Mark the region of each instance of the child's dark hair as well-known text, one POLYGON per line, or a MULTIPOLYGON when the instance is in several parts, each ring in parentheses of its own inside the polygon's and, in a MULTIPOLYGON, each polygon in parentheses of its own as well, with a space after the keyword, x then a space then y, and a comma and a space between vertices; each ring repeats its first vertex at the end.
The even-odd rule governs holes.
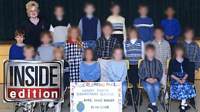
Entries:
POLYGON ((43 31, 42 33, 41 31, 40 38, 41 39, 46 35, 48 35, 49 38, 52 39, 52 35, 50 31, 43 31))
POLYGON ((145 47, 145 51, 151 50, 155 51, 155 46, 152 44, 147 44, 145 47))
POLYGON ((137 38, 139 38, 139 34, 137 29, 135 27, 131 26, 129 27, 128 28, 127 33, 128 37, 131 32, 136 32, 137 38))
POLYGON ((159 31, 164 32, 163 27, 159 26, 154 28, 154 32, 157 30, 161 30, 159 31))
MULTIPOLYGON (((185 53, 185 50, 183 44, 180 43, 176 45, 174 49, 174 54, 173 58, 176 58, 176 51, 180 50, 184 52, 182 53, 185 53)), ((184 54, 183 55, 184 57, 184 54)))
POLYGON ((92 61, 96 61, 96 56, 94 50, 91 48, 87 48, 84 50, 84 54, 83 61, 86 61, 86 53, 87 51, 91 51, 93 56, 93 57, 92 61))
POLYGON ((54 10, 58 8, 62 8, 64 11, 64 6, 61 4, 57 4, 54 6, 54 10))
POLYGON ((103 24, 102 28, 107 27, 107 26, 111 28, 112 30, 113 28, 112 23, 108 21, 107 21, 103 24))
POLYGON ((148 5, 144 3, 142 3, 138 5, 138 9, 143 8, 147 8, 148 10, 148 5))
POLYGON ((95 5, 91 2, 87 2, 85 3, 84 4, 84 9, 89 6, 93 6, 91 7, 95 8, 95 5))
POLYGON ((15 32, 15 36, 19 36, 20 34, 20 36, 25 34, 25 31, 22 29, 16 29, 15 32))
POLYGON ((117 6, 121 8, 120 5, 121 4, 115 3, 112 2, 111 5, 111 9, 115 7, 116 6, 117 6))
POLYGON ((191 31, 194 32, 194 29, 192 27, 188 26, 184 28, 184 34, 191 31))
POLYGON ((166 7, 165 11, 169 9, 175 10, 173 6, 171 5, 170 5, 166 7))

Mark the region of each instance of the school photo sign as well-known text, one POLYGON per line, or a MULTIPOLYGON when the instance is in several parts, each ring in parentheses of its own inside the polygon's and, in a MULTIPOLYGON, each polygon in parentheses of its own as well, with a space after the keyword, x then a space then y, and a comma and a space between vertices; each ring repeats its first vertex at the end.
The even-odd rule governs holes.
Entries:
POLYGON ((63 65, 62 61, 50 62, 30 61, 5 61, 4 66, 4 99, 6 102, 10 102, 31 101, 57 101, 61 100, 62 96, 62 85, 63 65))
POLYGON ((122 112, 122 93, 121 86, 122 86, 120 82, 81 82, 77 83, 70 83, 70 112, 122 112))

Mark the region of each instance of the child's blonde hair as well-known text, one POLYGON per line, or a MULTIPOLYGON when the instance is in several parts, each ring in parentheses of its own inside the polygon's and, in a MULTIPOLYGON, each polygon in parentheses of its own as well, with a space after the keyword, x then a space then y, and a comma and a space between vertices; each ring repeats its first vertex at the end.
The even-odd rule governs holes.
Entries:
POLYGON ((79 36, 77 38, 77 42, 76 42, 79 48, 83 48, 83 46, 81 38, 81 33, 79 28, 75 26, 73 26, 69 28, 68 30, 68 34, 67 38, 68 36, 67 41, 71 40, 72 37, 69 35, 71 35, 71 31, 74 30, 76 30, 77 31, 79 36))
POLYGON ((62 55, 62 59, 64 59, 64 49, 61 47, 55 47, 53 51, 53 55, 54 54, 60 53, 62 55))
POLYGON ((26 11, 29 16, 30 9, 33 7, 35 7, 38 13, 39 11, 39 4, 35 1, 29 1, 26 5, 26 11))
POLYGON ((32 50, 32 51, 35 55, 35 50, 33 46, 31 45, 27 45, 24 47, 24 51, 28 50, 32 50))

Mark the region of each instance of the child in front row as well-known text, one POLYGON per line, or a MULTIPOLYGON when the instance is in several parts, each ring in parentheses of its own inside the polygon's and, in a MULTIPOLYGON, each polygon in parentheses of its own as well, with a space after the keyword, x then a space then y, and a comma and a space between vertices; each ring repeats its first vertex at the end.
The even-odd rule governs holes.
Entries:
POLYGON ((84 82, 98 82, 100 79, 100 66, 98 62, 94 61, 95 59, 94 52, 92 48, 87 48, 86 50, 85 48, 84 54, 84 58, 80 65, 80 79, 84 82))
POLYGON ((102 37, 99 38, 96 43, 96 53, 98 58, 102 58, 107 59, 111 58, 113 49, 116 47, 120 46, 118 40, 112 36, 113 28, 112 29, 112 24, 109 22, 105 22, 102 28, 102 33, 103 31, 102 37))
MULTIPOLYGON (((124 50, 126 59, 130 60, 129 61, 129 63, 128 78, 130 82, 134 87, 132 91, 134 95, 132 96, 136 96, 137 92, 137 84, 139 80, 138 73, 138 62, 139 60, 144 58, 144 42, 140 39, 137 31, 134 27, 130 27, 129 29, 128 27, 128 38, 124 44, 124 50)), ((128 104, 130 104, 131 101, 130 100, 128 104)), ((134 99, 136 99, 135 97, 134 99)))
POLYGON ((26 45, 23 50, 23 55, 24 53, 25 59, 23 60, 28 61, 34 61, 35 59, 34 60, 35 55, 35 51, 34 47, 30 45, 26 45))
POLYGON ((100 39, 101 33, 101 26, 100 21, 95 15, 94 17, 95 8, 94 4, 87 2, 89 3, 86 3, 84 7, 84 11, 86 15, 81 18, 79 23, 79 27, 81 32, 82 38, 82 40, 87 48, 91 48, 95 49, 96 43, 96 41, 99 37, 100 39))
POLYGON ((41 41, 42 44, 38 47, 37 52, 38 54, 36 58, 38 59, 36 60, 45 61, 52 61, 53 59, 53 50, 54 48, 52 44, 51 45, 52 38, 51 33, 48 31, 44 31, 46 32, 42 32, 40 37, 41 41))
POLYGON ((124 104, 125 100, 125 96, 127 88, 126 78, 127 74, 127 64, 123 59, 123 52, 122 48, 117 47, 119 48, 114 48, 113 52, 112 56, 113 54, 113 58, 112 60, 108 62, 108 67, 110 67, 106 70, 108 70, 108 75, 107 73, 110 82, 121 82, 122 84, 122 104, 124 104))
POLYGON ((159 94, 160 92, 160 82, 162 78, 163 72, 163 70, 161 62, 157 59, 155 57, 155 47, 151 44, 147 44, 145 48, 145 58, 141 63, 138 74, 141 80, 141 82, 143 86, 145 91, 147 92, 149 100, 150 100, 150 104, 148 106, 148 110, 152 111, 153 112, 158 112, 158 108, 156 102, 157 104, 159 94))
POLYGON ((25 45, 24 42, 24 34, 25 34, 23 30, 19 29, 18 28, 15 32, 15 37, 16 43, 11 46, 10 48, 9 55, 9 59, 12 60, 23 60, 24 58, 23 50, 25 45))
POLYGON ((188 80, 188 78, 191 74, 192 68, 191 70, 191 65, 188 59, 184 58, 184 48, 182 46, 178 45, 177 45, 175 49, 175 54, 174 59, 173 59, 170 61, 168 75, 169 75, 171 79, 170 88, 170 96, 172 99, 181 101, 180 110, 180 112, 185 112, 190 108, 188 104, 186 102, 187 100, 192 98, 196 96, 196 93, 194 87, 188 80))

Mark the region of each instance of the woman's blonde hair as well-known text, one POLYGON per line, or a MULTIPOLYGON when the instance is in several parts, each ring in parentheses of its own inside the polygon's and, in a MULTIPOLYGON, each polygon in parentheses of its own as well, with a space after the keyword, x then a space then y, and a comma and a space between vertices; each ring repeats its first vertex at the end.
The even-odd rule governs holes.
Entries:
POLYGON ((28 1, 30 2, 26 3, 26 11, 28 15, 29 13, 31 8, 34 7, 35 7, 38 12, 39 12, 39 4, 35 1, 28 1))
POLYGON ((77 42, 76 42, 79 48, 83 48, 83 46, 81 38, 81 32, 79 28, 75 26, 73 26, 69 28, 68 31, 67 41, 71 40, 72 37, 69 35, 71 35, 71 31, 74 30, 76 30, 79 36, 77 38, 77 42))

